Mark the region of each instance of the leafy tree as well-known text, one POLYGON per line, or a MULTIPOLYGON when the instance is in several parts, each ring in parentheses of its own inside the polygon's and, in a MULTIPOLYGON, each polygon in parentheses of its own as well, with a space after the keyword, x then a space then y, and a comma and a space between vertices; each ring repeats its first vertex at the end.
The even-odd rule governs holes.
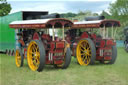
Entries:
POLYGON ((61 17, 64 18, 71 17, 75 17, 77 14, 69 12, 67 13, 65 13, 61 14, 61 17))
POLYGON ((93 13, 93 16, 98 16, 98 13, 93 13))
POLYGON ((0 0, 0 16, 4 16, 9 14, 11 10, 11 5, 9 3, 8 4, 6 0, 0 0))
POLYGON ((105 16, 106 19, 111 19, 110 13, 109 15, 106 11, 103 10, 101 14, 99 15, 104 16, 105 16))
POLYGON ((78 15, 84 15, 86 13, 83 11, 79 10, 78 15))
POLYGON ((80 10, 78 13, 78 15, 82 15, 89 16, 93 15, 93 14, 90 10, 82 11, 80 10))
POLYGON ((115 19, 120 21, 121 22, 121 26, 117 31, 118 36, 117 34, 116 37, 116 39, 123 39, 124 35, 123 34, 123 28, 127 26, 128 24, 128 0, 118 0, 114 3, 110 4, 109 10, 111 11, 109 11, 111 14, 111 19, 115 19))
POLYGON ((111 4, 110 5, 109 10, 110 8, 110 12, 113 17, 114 18, 119 20, 123 23, 125 23, 127 21, 128 15, 128 0, 117 0, 115 3, 111 4))

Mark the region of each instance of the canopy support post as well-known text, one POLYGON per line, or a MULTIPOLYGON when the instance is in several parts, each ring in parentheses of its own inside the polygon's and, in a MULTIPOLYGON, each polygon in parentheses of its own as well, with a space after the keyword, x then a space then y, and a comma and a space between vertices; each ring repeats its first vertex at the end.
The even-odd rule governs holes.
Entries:
POLYGON ((112 29, 111 36, 113 40, 113 23, 112 25, 112 29))
POLYGON ((106 29, 104 24, 103 31, 103 39, 105 39, 105 29, 106 29))
POLYGON ((52 38, 53 42, 55 39, 55 35, 54 28, 54 24, 52 27, 53 36, 52 38))
POLYGON ((64 24, 62 27, 63 37, 63 42, 65 39, 64 36, 65 38, 64 31, 64 24))
POLYGON ((101 27, 99 30, 100 35, 102 35, 102 31, 101 33, 102 29, 101 27))
POLYGON ((106 34, 107 32, 106 36, 108 39, 108 28, 106 28, 106 32, 107 30, 106 34))
POLYGON ((47 29, 47 34, 49 34, 49 29, 47 29))
POLYGON ((117 31, 117 27, 116 26, 114 34, 114 39, 117 31))

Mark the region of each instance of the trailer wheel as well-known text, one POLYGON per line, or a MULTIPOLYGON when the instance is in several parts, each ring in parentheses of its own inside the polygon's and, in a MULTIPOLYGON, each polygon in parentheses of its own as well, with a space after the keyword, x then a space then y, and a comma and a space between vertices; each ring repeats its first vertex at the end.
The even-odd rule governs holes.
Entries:
POLYGON ((21 49, 17 49, 16 51, 15 58, 16 66, 18 67, 22 67, 23 65, 23 63, 24 57, 22 52, 21 49))
POLYGON ((54 65, 55 68, 59 68, 66 69, 69 65, 71 61, 71 51, 69 47, 66 49, 65 57, 64 55, 64 60, 63 64, 59 65, 55 64, 54 65))
POLYGON ((84 65, 93 64, 95 63, 96 55, 96 49, 94 44, 92 40, 88 38, 84 39, 81 39, 78 43, 76 50, 76 54, 77 60, 80 65, 84 65))
POLYGON ((38 71, 38 72, 42 71, 45 65, 45 49, 43 44, 42 41, 38 40, 33 40, 29 43, 27 51, 27 58, 28 64, 31 70, 34 71, 38 71))

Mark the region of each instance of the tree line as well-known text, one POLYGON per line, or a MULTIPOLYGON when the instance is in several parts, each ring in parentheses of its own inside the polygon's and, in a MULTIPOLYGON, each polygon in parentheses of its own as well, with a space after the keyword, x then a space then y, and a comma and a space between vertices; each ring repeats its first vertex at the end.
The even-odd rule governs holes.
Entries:
MULTIPOLYGON (((113 3, 109 4, 109 8, 107 9, 110 11, 106 12, 104 9, 101 14, 93 13, 92 12, 88 10, 84 11, 80 11, 77 13, 70 13, 72 12, 68 13, 65 13, 61 14, 61 17, 70 19, 71 20, 78 19, 79 20, 83 20, 86 18, 84 17, 93 16, 105 16, 105 19, 112 19, 119 20, 121 24, 121 27, 119 27, 116 34, 115 39, 119 40, 123 40, 124 39, 124 35, 123 30, 127 25, 128 27, 128 0, 118 0, 113 3)), ((61 34, 60 32, 59 34, 61 34)))

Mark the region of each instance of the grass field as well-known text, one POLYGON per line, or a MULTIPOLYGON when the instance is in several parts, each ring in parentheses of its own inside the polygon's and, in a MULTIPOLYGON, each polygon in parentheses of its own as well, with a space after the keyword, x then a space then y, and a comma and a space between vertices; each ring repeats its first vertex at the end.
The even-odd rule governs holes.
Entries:
POLYGON ((8 56, 1 54, 0 57, 0 85, 128 85, 128 52, 127 54, 124 50, 124 48, 118 48, 118 57, 116 63, 112 65, 106 65, 97 63, 97 64, 90 66, 81 66, 76 63, 76 59, 72 57, 72 61, 69 67, 65 70, 60 69, 56 69, 52 66, 46 66, 42 72, 34 72, 30 70, 27 64, 27 62, 25 59, 25 63, 23 67, 21 68, 17 68, 15 64, 15 60, 13 56, 8 56))

